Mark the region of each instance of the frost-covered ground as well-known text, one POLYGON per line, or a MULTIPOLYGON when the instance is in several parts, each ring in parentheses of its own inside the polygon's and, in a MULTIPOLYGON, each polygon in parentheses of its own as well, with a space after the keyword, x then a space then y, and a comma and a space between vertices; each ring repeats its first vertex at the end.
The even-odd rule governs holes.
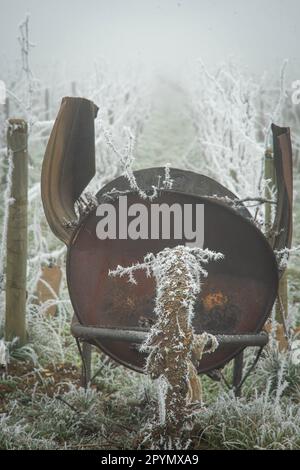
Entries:
MULTIPOLYGON (((9 344, 11 360, 7 371, 0 374, 0 449, 83 448, 137 448, 141 442, 141 430, 153 413, 155 388, 149 379, 115 364, 100 354, 93 354, 93 370, 102 369, 93 384, 86 392, 78 386, 80 362, 74 341, 69 332, 72 313, 64 276, 57 299, 37 303, 36 286, 43 266, 53 262, 64 266, 65 249, 52 235, 43 216, 40 198, 39 178, 43 153, 61 97, 69 93, 71 87, 63 84, 52 89, 50 120, 45 119, 42 85, 34 83, 34 92, 29 90, 26 80, 14 92, 25 105, 25 110, 16 104, 11 96, 14 114, 25 116, 31 124, 29 144, 30 162, 28 289, 27 317, 29 344, 21 349, 9 344), (48 316, 46 310, 50 304, 58 306, 56 316, 48 316)), ((126 126, 130 128, 136 139, 136 168, 163 165, 169 162, 174 167, 194 169, 214 177, 241 196, 262 194, 264 186, 261 176, 264 149, 269 143, 268 129, 271 120, 291 126, 296 150, 300 140, 297 113, 292 107, 282 81, 269 90, 266 82, 250 77, 232 65, 225 66, 213 74, 200 65, 194 76, 179 83, 160 78, 150 85, 145 78, 134 74, 125 82, 106 77, 105 70, 98 69, 88 82, 77 85, 77 93, 92 99, 101 107, 96 125, 97 176, 88 189, 94 192, 103 184, 122 172, 119 160, 107 144, 104 131, 109 134, 118 148, 126 146, 126 126)), ((267 348, 256 370, 246 382, 241 399, 235 399, 224 383, 217 383, 205 376, 203 382, 205 407, 201 410, 191 437, 191 448, 300 449, 300 366, 293 364, 289 352, 279 354, 275 341, 267 348)), ((289 324, 299 326, 299 258, 296 251, 291 258, 289 324)), ((1 197, 2 262, 4 249, 7 177, 8 173, 4 134, 4 115, 1 119, 1 197)), ((295 169, 295 245, 300 244, 300 180, 299 167, 295 169)), ((1 335, 3 331, 4 296, 3 290, 0 297, 1 335)), ((232 371, 229 364, 224 373, 228 380, 232 371)), ((260 207, 257 222, 262 220, 264 210, 260 207)), ((247 364, 253 359, 253 353, 247 353, 247 364)))

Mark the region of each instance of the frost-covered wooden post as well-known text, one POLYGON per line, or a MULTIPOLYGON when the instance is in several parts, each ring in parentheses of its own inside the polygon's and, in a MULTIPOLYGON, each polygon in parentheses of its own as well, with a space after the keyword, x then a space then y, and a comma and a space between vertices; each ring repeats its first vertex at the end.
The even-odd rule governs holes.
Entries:
POLYGON ((5 104, 5 117, 7 121, 9 119, 10 111, 10 101, 8 97, 6 97, 5 104))
MULTIPOLYGON (((265 191, 265 196, 266 200, 272 199, 272 193, 277 184, 272 150, 268 148, 265 152, 265 180, 268 180, 268 184, 266 184, 265 191)), ((282 312, 286 317, 288 310, 288 286, 287 275, 286 270, 282 276, 279 283, 279 288, 278 293, 279 297, 279 301, 276 302, 276 320, 282 324, 282 312)), ((274 235, 271 233, 272 219, 272 204, 269 202, 265 202, 265 232, 266 236, 270 241, 274 235)))
POLYGON ((10 119, 7 134, 7 141, 11 168, 11 185, 8 218, 6 249, 6 302, 5 325, 5 337, 8 342, 18 336, 20 345, 26 343, 26 322, 25 318, 26 304, 26 280, 27 258, 27 202, 28 180, 28 161, 27 146, 28 134, 27 123, 21 119, 10 119))
POLYGON ((141 269, 145 270, 148 275, 153 275, 156 282, 156 291, 155 308, 156 320, 140 350, 148 354, 145 369, 152 379, 156 379, 158 386, 159 412, 152 423, 144 440, 151 448, 174 449, 178 443, 186 426, 192 426, 194 414, 191 410, 191 403, 201 403, 202 397, 201 383, 198 378, 196 364, 200 361, 206 345, 211 340, 211 347, 208 352, 214 351, 218 346, 217 338, 205 332, 200 335, 195 335, 192 323, 194 312, 194 305, 201 286, 201 279, 207 276, 207 272, 202 266, 213 260, 221 260, 224 255, 204 249, 178 246, 173 248, 166 248, 155 255, 150 253, 144 257, 144 262, 126 268, 119 266, 108 274, 121 276, 128 275, 129 281, 135 284, 134 271, 141 269))
POLYGON ((276 303, 276 318, 281 324, 282 322, 282 314, 286 318, 288 314, 288 278, 286 269, 280 280, 279 285, 278 293, 279 299, 276 303))
MULTIPOLYGON (((272 192, 275 186, 276 182, 274 165, 273 158, 273 153, 271 149, 267 148, 265 152, 265 180, 269 183, 266 183, 265 188, 265 199, 269 201, 272 199, 272 192)), ((268 239, 272 238, 272 234, 270 233, 272 222, 272 204, 269 202, 265 202, 265 234, 268 239)))

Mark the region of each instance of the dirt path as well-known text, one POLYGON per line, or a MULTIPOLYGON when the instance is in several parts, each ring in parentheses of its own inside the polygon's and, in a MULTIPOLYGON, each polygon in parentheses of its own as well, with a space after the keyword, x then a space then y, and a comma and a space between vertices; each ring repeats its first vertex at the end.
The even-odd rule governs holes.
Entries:
POLYGON ((136 168, 140 169, 151 166, 163 166, 168 163, 175 167, 185 168, 184 158, 195 139, 195 132, 190 118, 188 114, 188 99, 183 90, 170 81, 160 81, 154 91, 150 118, 145 125, 144 131, 139 140, 137 146, 136 168))

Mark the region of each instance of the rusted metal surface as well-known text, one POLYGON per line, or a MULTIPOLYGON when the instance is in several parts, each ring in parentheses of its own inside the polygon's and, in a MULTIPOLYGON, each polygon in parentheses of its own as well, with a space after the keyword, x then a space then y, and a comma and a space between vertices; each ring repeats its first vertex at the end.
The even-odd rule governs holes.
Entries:
MULTIPOLYGON (((216 184, 198 185, 199 181, 206 181, 203 176, 171 169, 171 176, 176 178, 172 191, 162 191, 155 203, 205 204, 205 247, 225 254, 223 262, 211 263, 208 268, 208 277, 203 283, 201 292, 195 306, 194 328, 197 334, 206 331, 216 334, 234 335, 255 333, 261 330, 276 297, 278 279, 277 264, 273 253, 267 241, 260 231, 243 215, 220 202, 196 195, 201 192, 208 196, 216 191, 216 184)), ((126 279, 108 277, 108 272, 119 264, 126 266, 141 260, 146 253, 151 252, 155 254, 167 246, 171 247, 186 242, 175 240, 99 240, 96 235, 96 225, 99 219, 93 211, 82 222, 71 241, 68 252, 67 267, 67 275, 70 295, 75 313, 82 325, 123 330, 143 330, 155 322, 154 313, 155 286, 153 279, 146 277, 142 272, 136 275, 137 285, 130 285, 126 279)), ((138 371, 142 371, 145 357, 124 340, 96 339, 92 342, 119 362, 138 371)), ((229 343, 212 354, 204 355, 199 367, 199 372, 207 371, 221 366, 237 354, 242 347, 229 343)), ((163 176, 163 168, 137 171, 140 185, 146 190, 156 183, 159 175, 163 176)), ((124 190, 129 189, 122 177, 101 190, 98 196, 99 202, 107 201, 104 194, 111 189, 124 190)), ((128 204, 140 202, 139 196, 129 191, 128 195, 128 204)), ((118 200, 113 202, 118 212, 118 200)), ((218 190, 222 194, 222 186, 218 184, 218 190)), ((151 202, 143 201, 148 207, 151 202)))
POLYGON ((65 226, 65 222, 76 219, 74 208, 75 202, 93 177, 95 173, 94 119, 97 114, 98 108, 91 101, 81 98, 65 97, 62 101, 60 109, 50 136, 43 162, 41 181, 42 200, 46 217, 53 233, 67 245, 73 232, 65 226))
POLYGON ((293 216, 292 212, 293 208, 293 182, 292 159, 292 151, 290 135, 290 128, 280 127, 273 125, 272 124, 273 140, 274 164, 275 165, 277 184, 277 202, 275 219, 272 231, 274 235, 271 243, 274 250, 279 250, 291 247, 292 237, 292 220, 293 216))
MULTIPOLYGON (((208 197, 213 199, 217 199, 222 204, 226 206, 233 207, 228 201, 238 201, 237 196, 225 187, 215 180, 207 176, 190 171, 173 168, 171 170, 171 177, 173 181, 173 186, 170 192, 181 193, 187 193, 196 196, 208 197)), ((165 167, 154 167, 136 171, 134 173, 138 186, 151 193, 153 185, 157 185, 159 179, 164 180, 165 167)), ((104 195, 116 188, 120 191, 128 192, 129 186, 128 180, 125 177, 121 176, 107 184, 97 193, 98 203, 108 202, 104 195)), ((235 210, 244 217, 251 220, 252 218, 251 214, 243 204, 235 206, 235 210)))

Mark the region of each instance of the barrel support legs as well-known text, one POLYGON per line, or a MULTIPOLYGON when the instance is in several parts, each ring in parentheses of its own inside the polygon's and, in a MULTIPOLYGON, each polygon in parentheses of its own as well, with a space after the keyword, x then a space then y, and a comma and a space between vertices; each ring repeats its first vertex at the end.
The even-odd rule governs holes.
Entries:
POLYGON ((82 362, 81 371, 80 385, 86 389, 87 389, 88 386, 91 380, 91 361, 92 347, 89 343, 84 341, 80 344, 79 338, 75 338, 82 362))
POLYGON ((241 396, 241 383, 243 375, 243 351, 242 351, 234 358, 233 377, 233 387, 236 398, 241 396))

